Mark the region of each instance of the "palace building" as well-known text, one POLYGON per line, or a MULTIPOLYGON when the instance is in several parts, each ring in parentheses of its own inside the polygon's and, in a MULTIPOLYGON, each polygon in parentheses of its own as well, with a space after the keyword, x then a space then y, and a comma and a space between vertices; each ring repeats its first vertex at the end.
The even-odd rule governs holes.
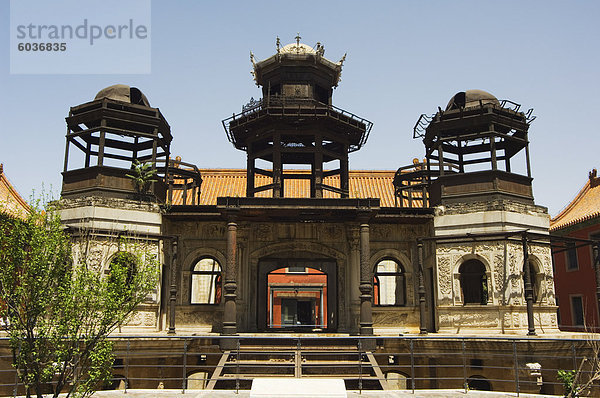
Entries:
POLYGON ((423 141, 425 157, 395 171, 359 171, 350 169, 350 155, 367 144, 372 121, 334 105, 333 90, 338 86, 345 56, 336 62, 326 58, 320 42, 313 49, 298 39, 282 47, 277 39, 275 54, 259 62, 251 55, 254 79, 263 97, 244 106, 241 111, 222 121, 225 136, 247 161, 247 169, 201 169, 170 154, 172 135, 166 116, 137 88, 119 84, 103 89, 89 102, 69 108, 61 204, 62 220, 75 236, 87 236, 86 253, 104 270, 120 248, 110 237, 124 234, 144 242, 161 260, 162 281, 153 295, 121 332, 131 335, 201 335, 223 337, 218 345, 223 352, 235 348, 235 336, 373 336, 372 350, 386 350, 374 339, 402 334, 499 335, 540 335, 558 332, 547 209, 534 203, 529 154, 529 127, 535 116, 511 100, 501 100, 482 90, 468 90, 457 93, 443 109, 432 100, 433 113, 420 115, 412 136, 423 141), (141 191, 128 176, 137 162, 150 163, 160 176, 141 191))

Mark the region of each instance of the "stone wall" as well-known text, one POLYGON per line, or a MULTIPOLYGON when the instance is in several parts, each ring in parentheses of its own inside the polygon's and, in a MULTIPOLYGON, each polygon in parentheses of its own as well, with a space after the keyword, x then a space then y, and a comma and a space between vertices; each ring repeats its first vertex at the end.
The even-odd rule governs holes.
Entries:
MULTIPOLYGON (((238 244, 237 297, 238 331, 255 331, 259 329, 257 322, 257 306, 258 266, 261 259, 273 258, 308 259, 333 259, 337 265, 337 309, 338 332, 356 332, 358 327, 360 266, 358 223, 238 222, 237 240, 238 244)), ((178 293, 176 315, 177 330, 186 331, 219 331, 222 317, 222 305, 210 304, 190 305, 190 289, 192 269, 197 260, 205 256, 215 258, 223 269, 225 264, 226 240, 226 223, 215 221, 195 221, 169 220, 165 223, 167 234, 179 236, 178 293)), ((426 225, 380 224, 374 222, 370 228, 371 267, 384 258, 394 258, 404 266, 406 286, 406 307, 374 307, 374 327, 383 332, 397 333, 418 327, 418 319, 416 291, 417 287, 415 249, 415 237, 425 235, 430 227, 426 225)))
MULTIPOLYGON (((103 274, 108 274, 112 258, 119 252, 128 252, 141 256, 141 262, 145 261, 145 256, 151 256, 158 260, 161 276, 164 262, 162 242, 158 235, 161 230, 162 218, 159 206, 154 203, 130 200, 91 196, 82 198, 62 199, 57 203, 63 224, 70 228, 72 236, 72 249, 74 262, 83 263, 103 274)), ((157 331, 163 327, 160 311, 161 293, 161 282, 160 277, 156 287, 120 331, 140 333, 157 331)))
MULTIPOLYGON (((527 328, 527 319, 524 286, 524 264, 523 248, 520 234, 509 236, 501 233, 528 229, 518 229, 511 220, 518 220, 522 227, 527 227, 527 222, 534 222, 533 230, 541 228, 548 217, 545 208, 505 200, 496 202, 485 203, 454 204, 450 207, 437 210, 435 223, 437 236, 441 225, 440 238, 446 237, 450 239, 441 241, 436 246, 436 298, 440 331, 455 333, 466 330, 484 332, 488 331, 515 332, 522 331, 527 328), (487 303, 483 305, 464 303, 461 285, 460 265, 471 259, 479 260, 485 267, 485 274, 487 282, 487 303), (485 235, 478 236, 473 231, 481 227, 479 218, 472 216, 477 213, 487 216, 489 211, 498 211, 500 218, 503 222, 487 231, 485 235), (437 218, 444 218, 443 223, 437 218), (500 235, 490 236, 495 233, 500 235)), ((528 258, 536 274, 531 277, 537 293, 537 299, 534 304, 534 314, 535 324, 539 331, 557 332, 556 307, 550 245, 542 239, 534 239, 530 237, 528 244, 528 258)))

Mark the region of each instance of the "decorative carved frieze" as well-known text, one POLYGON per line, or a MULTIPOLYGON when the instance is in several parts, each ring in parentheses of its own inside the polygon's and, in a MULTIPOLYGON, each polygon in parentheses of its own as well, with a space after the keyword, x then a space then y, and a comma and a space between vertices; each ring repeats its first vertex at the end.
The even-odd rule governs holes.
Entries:
POLYGON ((408 315, 406 312, 394 311, 379 311, 375 310, 373 313, 373 324, 377 326, 381 326, 388 325, 392 326, 403 327, 407 326, 408 315))

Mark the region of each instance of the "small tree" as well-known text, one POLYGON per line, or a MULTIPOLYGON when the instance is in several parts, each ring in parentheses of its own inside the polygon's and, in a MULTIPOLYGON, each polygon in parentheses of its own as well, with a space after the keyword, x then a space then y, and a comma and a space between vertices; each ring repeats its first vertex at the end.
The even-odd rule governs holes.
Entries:
POLYGON ((113 359, 111 342, 106 339, 107 335, 127 321, 128 317, 156 285, 158 276, 157 258, 135 249, 131 255, 135 258, 136 266, 133 272, 126 261, 112 261, 109 276, 101 274, 98 270, 88 266, 86 257, 74 264, 71 254, 71 243, 56 212, 33 209, 25 221, 3 213, 0 208, 0 287, 1 315, 7 319, 7 331, 13 355, 13 365, 25 387, 27 396, 52 393, 55 398, 62 392, 87 397, 110 378, 113 359))
POLYGON ((568 398, 574 398, 584 396, 590 396, 593 392, 597 393, 598 383, 600 380, 600 335, 596 333, 589 333, 586 337, 586 348, 589 350, 585 354, 580 363, 578 369, 574 370, 558 370, 557 375, 558 380, 562 382, 564 387, 564 396, 568 398), (596 389, 596 391, 591 390, 596 389))
POLYGON ((132 179, 135 188, 141 198, 147 193, 151 182, 156 181, 157 170, 152 168, 152 163, 142 163, 137 159, 133 161, 132 174, 126 174, 127 177, 132 179))

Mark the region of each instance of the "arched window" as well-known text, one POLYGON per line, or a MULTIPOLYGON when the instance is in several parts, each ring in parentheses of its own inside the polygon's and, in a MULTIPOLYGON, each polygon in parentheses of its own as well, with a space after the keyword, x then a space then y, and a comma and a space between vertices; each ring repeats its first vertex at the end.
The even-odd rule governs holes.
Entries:
POLYGON ((392 259, 383 259, 376 264, 374 275, 374 305, 383 306, 403 306, 406 304, 405 283, 405 277, 404 270, 400 263, 392 259))
MULTIPOLYGON (((540 298, 539 296, 541 280, 541 276, 539 272, 537 272, 537 268, 533 261, 529 261, 528 264, 530 275, 530 279, 532 287, 533 293, 533 300, 536 304, 540 298)), ((525 287, 525 274, 523 274, 523 283, 525 287)))
POLYGON ((117 252, 112 258, 110 262, 108 271, 111 282, 128 285, 131 283, 136 272, 136 259, 133 254, 126 252, 117 252))
POLYGON ((488 286, 485 266, 482 262, 476 259, 472 259, 464 262, 459 268, 460 278, 460 282, 463 298, 463 304, 479 304, 483 305, 487 304, 488 298, 488 286))
POLYGON ((217 260, 208 256, 197 261, 194 265, 191 276, 191 304, 219 304, 221 301, 221 288, 222 282, 221 271, 221 267, 217 260))

